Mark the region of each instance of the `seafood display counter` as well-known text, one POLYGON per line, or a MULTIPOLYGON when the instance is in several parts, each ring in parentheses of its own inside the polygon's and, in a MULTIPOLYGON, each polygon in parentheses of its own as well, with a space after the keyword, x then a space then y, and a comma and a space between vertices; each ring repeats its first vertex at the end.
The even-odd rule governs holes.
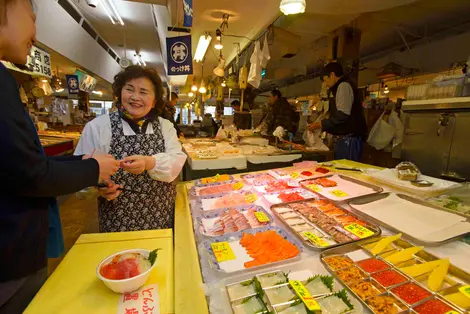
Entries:
POLYGON ((74 149, 74 143, 72 139, 67 139, 48 136, 40 136, 40 140, 45 152, 47 156, 58 156, 63 155, 72 154, 74 149))
MULTIPOLYGON (((302 162, 291 167, 253 173, 231 175, 224 173, 178 185, 175 218, 175 313, 247 314, 256 313, 382 313, 386 314, 405 313, 470 313, 470 263, 470 246, 459 239, 470 233, 470 226, 461 213, 444 209, 424 198, 419 198, 419 205, 427 207, 420 227, 433 228, 440 223, 431 217, 436 214, 437 220, 445 213, 447 218, 442 228, 448 230, 453 222, 459 224, 459 232, 441 243, 424 232, 417 244, 408 226, 381 220, 384 215, 374 215, 370 205, 392 193, 402 195, 403 191, 377 181, 371 176, 358 170, 366 168, 370 171, 375 167, 347 161, 335 161, 336 168, 314 163, 302 162), (364 205, 370 206, 361 210, 364 205)), ((423 209, 414 203, 398 203, 401 219, 406 221, 408 213, 413 220, 423 209)), ((384 210, 384 203, 376 208, 384 210)))

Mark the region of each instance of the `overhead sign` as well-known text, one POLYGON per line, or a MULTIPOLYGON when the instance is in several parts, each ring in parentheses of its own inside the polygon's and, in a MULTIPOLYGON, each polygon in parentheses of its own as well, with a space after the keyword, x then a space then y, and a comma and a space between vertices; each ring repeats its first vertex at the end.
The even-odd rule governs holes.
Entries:
POLYGON ((192 0, 183 0, 184 18, 184 27, 192 27, 193 19, 193 15, 192 0))
POLYGON ((50 78, 52 77, 51 62, 50 54, 43 50, 35 46, 33 46, 28 56, 26 65, 33 75, 37 75, 46 76, 50 78))
POLYGON ((77 70, 74 74, 78 77, 79 81, 79 89, 82 91, 87 92, 91 92, 95 89, 97 82, 97 80, 91 76, 81 71, 77 70))
POLYGON ((167 38, 167 49, 168 71, 168 75, 189 75, 193 74, 192 56, 191 35, 187 36, 183 36, 167 38))
POLYGON ((66 78, 68 90, 69 94, 79 94, 80 89, 79 88, 79 81, 78 76, 74 75, 66 75, 66 78))

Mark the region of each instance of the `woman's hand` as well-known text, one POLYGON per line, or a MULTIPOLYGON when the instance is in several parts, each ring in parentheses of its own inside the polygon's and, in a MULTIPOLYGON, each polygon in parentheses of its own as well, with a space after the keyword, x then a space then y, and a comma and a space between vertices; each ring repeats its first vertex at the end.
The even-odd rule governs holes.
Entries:
POLYGON ((316 123, 312 123, 307 126, 307 128, 311 131, 318 129, 321 129, 322 127, 321 123, 319 122, 314 122, 316 123))
POLYGON ((121 162, 121 168, 126 171, 133 174, 137 175, 143 173, 144 171, 153 169, 155 166, 155 159, 151 156, 133 155, 135 156, 131 156, 124 158, 121 162))
POLYGON ((102 188, 98 188, 98 193, 99 191, 100 196, 108 200, 109 201, 111 201, 115 199, 120 195, 122 191, 118 189, 122 189, 123 187, 122 185, 116 184, 111 181, 106 182, 107 186, 108 187, 102 188))

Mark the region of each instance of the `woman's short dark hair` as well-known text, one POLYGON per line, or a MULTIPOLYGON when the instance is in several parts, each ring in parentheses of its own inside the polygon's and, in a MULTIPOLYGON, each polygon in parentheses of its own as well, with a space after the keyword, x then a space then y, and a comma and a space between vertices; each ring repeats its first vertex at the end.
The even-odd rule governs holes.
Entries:
POLYGON ((122 90, 126 83, 133 79, 142 78, 146 78, 150 80, 154 88, 155 98, 156 103, 155 105, 155 109, 158 115, 160 115, 164 109, 163 92, 163 86, 162 81, 155 69, 134 65, 128 67, 124 70, 117 74, 114 78, 113 89, 113 93, 116 98, 118 98, 118 103, 121 104, 121 94, 122 90))
POLYGON ((276 89, 275 89, 271 91, 272 96, 274 96, 278 98, 282 98, 282 95, 280 91, 276 89))

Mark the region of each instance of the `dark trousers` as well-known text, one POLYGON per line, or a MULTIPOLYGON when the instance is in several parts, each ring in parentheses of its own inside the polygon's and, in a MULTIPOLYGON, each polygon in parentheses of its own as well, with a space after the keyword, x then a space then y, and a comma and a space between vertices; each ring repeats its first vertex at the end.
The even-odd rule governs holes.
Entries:
POLYGON ((353 136, 345 136, 336 138, 335 151, 335 160, 345 159, 360 162, 361 160, 363 149, 363 142, 362 138, 353 136))
MULTIPOLYGON (((0 314, 21 314, 26 308, 35 296, 36 294, 45 282, 47 278, 48 272, 47 267, 37 272, 32 274, 28 277, 24 278, 22 284, 17 287, 18 283, 12 282, 12 286, 15 286, 16 291, 4 304, 0 306, 0 314)), ((8 285, 8 283, 0 283, 0 285, 8 285)))

